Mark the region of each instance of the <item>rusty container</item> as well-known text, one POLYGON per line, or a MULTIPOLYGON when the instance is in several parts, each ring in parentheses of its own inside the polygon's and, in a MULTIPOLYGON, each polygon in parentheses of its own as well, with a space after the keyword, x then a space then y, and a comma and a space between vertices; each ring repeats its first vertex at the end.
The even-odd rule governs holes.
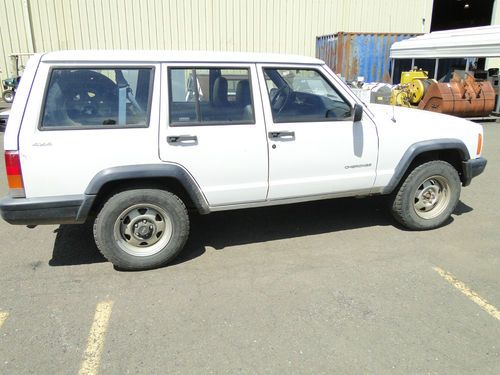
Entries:
POLYGON ((354 81, 360 76, 364 77, 364 82, 382 82, 391 83, 390 70, 390 48, 394 42, 410 38, 421 34, 379 33, 362 33, 340 32, 335 34, 320 36, 316 38, 316 57, 323 60, 334 72, 339 74, 348 81, 354 81))
POLYGON ((494 108, 495 102, 495 92, 490 82, 476 82, 472 76, 467 75, 465 79, 461 79, 456 76, 448 83, 432 83, 429 87, 424 97, 417 107, 420 109, 463 117, 478 117, 490 115, 494 108))

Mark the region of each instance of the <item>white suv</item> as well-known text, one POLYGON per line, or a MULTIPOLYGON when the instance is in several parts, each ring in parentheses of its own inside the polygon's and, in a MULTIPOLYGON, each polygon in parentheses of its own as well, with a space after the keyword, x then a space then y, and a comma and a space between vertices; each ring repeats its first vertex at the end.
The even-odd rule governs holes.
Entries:
POLYGON ((390 195, 395 220, 413 230, 432 229, 443 224, 453 211, 458 201, 461 188, 484 170, 487 161, 481 157, 483 131, 481 126, 463 119, 416 110, 363 104, 323 62, 313 58, 277 55, 196 52, 98 51, 67 51, 35 55, 28 63, 13 105, 5 135, 5 155, 10 194, 0 201, 1 216, 10 223, 27 225, 94 222, 94 235, 98 247, 113 264, 124 269, 143 269, 157 267, 171 261, 182 248, 189 234, 189 207, 200 213, 350 196, 390 195))

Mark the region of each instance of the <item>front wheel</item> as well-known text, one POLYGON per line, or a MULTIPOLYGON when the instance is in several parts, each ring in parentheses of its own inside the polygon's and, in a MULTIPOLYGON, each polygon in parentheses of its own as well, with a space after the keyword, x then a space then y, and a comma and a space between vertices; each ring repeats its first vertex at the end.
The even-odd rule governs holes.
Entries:
POLYGON ((449 219, 457 204, 460 196, 461 184, 458 174, 455 168, 445 161, 430 161, 419 166, 412 171, 407 177, 397 192, 392 202, 392 213, 396 220, 409 229, 416 230, 425 230, 437 228, 442 225, 449 219))
POLYGON ((152 189, 136 189, 118 193, 110 198, 103 206, 94 223, 94 236, 97 246, 103 255, 114 265, 122 269, 137 270, 155 268, 164 265, 173 259, 182 249, 187 239, 189 231, 189 219, 185 205, 177 196, 167 191, 152 189))

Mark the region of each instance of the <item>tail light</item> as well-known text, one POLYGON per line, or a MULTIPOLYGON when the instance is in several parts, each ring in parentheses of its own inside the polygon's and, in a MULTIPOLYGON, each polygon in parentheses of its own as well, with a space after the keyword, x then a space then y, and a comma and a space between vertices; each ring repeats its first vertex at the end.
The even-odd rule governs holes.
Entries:
POLYGON ((9 190, 11 196, 16 197, 25 197, 25 193, 22 175, 20 160, 18 151, 5 151, 5 156, 6 170, 9 190))

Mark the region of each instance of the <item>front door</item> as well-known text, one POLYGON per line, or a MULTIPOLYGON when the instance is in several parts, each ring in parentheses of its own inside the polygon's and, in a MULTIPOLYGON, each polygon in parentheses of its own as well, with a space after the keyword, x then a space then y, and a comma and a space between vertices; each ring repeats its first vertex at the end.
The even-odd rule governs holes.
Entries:
POLYGON ((163 90, 168 96, 162 96, 160 139, 160 157, 162 161, 180 164, 192 175, 201 188, 210 206, 257 202, 266 200, 268 175, 267 144, 263 112, 257 82, 255 65, 251 64, 171 64, 164 64, 162 70, 163 90))
POLYGON ((269 149, 269 200, 296 198, 307 196, 340 195, 351 192, 368 191, 373 185, 375 179, 378 147, 378 140, 375 124, 365 115, 361 121, 353 122, 354 103, 340 85, 335 83, 321 66, 296 66, 278 67, 258 65, 258 72, 262 93, 268 133, 269 149))

